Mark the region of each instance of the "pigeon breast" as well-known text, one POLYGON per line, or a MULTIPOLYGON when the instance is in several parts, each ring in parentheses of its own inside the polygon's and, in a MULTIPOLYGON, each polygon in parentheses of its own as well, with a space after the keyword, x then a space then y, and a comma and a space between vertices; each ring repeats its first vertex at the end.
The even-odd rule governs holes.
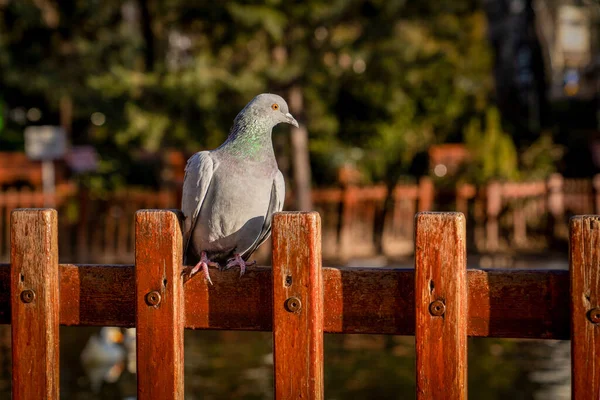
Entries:
POLYGON ((193 244, 196 255, 205 250, 212 261, 222 262, 236 253, 241 253, 248 249, 260 235, 269 206, 271 190, 277 168, 268 168, 264 165, 254 165, 250 162, 237 163, 235 159, 225 159, 219 162, 219 167, 215 170, 210 188, 200 211, 198 222, 193 235, 193 244))

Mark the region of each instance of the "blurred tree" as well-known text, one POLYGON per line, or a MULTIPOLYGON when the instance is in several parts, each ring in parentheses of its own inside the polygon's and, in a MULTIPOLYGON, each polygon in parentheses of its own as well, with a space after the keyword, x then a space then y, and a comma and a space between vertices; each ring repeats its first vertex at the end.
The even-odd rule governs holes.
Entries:
MULTIPOLYGON (((0 85, 44 98, 44 116, 68 115, 72 103, 73 143, 94 142, 104 158, 102 169, 105 181, 139 183, 141 179, 135 164, 140 164, 146 155, 172 146, 190 152, 219 145, 226 136, 235 114, 257 93, 271 90, 289 99, 292 88, 298 89, 303 100, 294 112, 307 129, 314 183, 330 183, 341 164, 356 164, 366 181, 385 180, 391 189, 400 175, 408 172, 415 155, 432 143, 459 138, 464 124, 475 114, 485 111, 491 87, 491 57, 486 41, 486 20, 475 0, 407 2, 403 0, 344 0, 326 3, 315 0, 291 3, 279 0, 196 3, 185 1, 131 0, 98 2, 57 3, 40 1, 0 2, 0 85), (95 112, 103 114, 102 123, 90 124, 90 116, 95 112)), ((276 131, 274 137, 283 170, 292 158, 296 169, 308 167, 288 144, 302 144, 304 140, 290 140, 276 131)), ((10 107, 22 105, 23 99, 8 98, 10 107)), ((295 181, 304 179, 296 170, 295 181)))
MULTIPOLYGON (((113 108, 110 130, 127 122, 118 115, 124 104, 108 103, 103 94, 90 88, 88 81, 93 75, 109 69, 114 65, 135 66, 137 41, 124 27, 120 2, 85 2, 9 1, 0 3, 0 86, 3 90, 7 108, 20 111, 14 116, 27 115, 23 111, 34 107, 41 110, 41 118, 33 123, 63 125, 69 132, 73 127, 70 139, 73 144, 89 143, 94 128, 90 123, 90 116, 95 112, 113 108)), ((124 182, 132 160, 130 152, 118 152, 111 141, 94 141, 104 158, 101 167, 102 175, 97 182, 105 184, 124 182)), ((0 147, 17 148, 18 138, 22 149, 22 130, 28 119, 12 117, 6 123, 6 135, 0 138, 0 147)))
MULTIPOLYGON (((338 141, 344 149, 359 149, 356 159, 344 160, 355 163, 363 172, 367 180, 386 182, 388 196, 376 216, 374 242, 376 249, 382 250, 382 237, 384 222, 393 202, 393 189, 401 175, 409 173, 416 155, 424 151, 432 144, 458 139, 463 125, 474 114, 482 113, 486 107, 492 86, 491 75, 491 57, 486 40, 486 18, 474 1, 455 1, 407 3, 402 1, 364 2, 356 22, 351 24, 355 40, 350 42, 335 55, 338 65, 347 68, 340 78, 341 83, 335 106, 336 113, 339 117, 338 141)), ((330 155, 332 146, 327 143, 322 145, 323 152, 330 155)), ((341 151, 341 154, 353 155, 353 152, 341 151)))
POLYGON ((511 136, 503 131, 499 111, 493 107, 486 111, 485 126, 482 128, 480 120, 474 119, 470 122, 465 130, 465 143, 471 154, 472 159, 468 166, 467 177, 470 182, 483 183, 493 179, 506 180, 514 180, 519 178, 518 157, 516 148, 511 136))
POLYGON ((549 74, 544 69, 544 57, 538 36, 541 21, 536 22, 536 7, 533 0, 482 0, 482 6, 486 13, 490 24, 489 37, 494 56, 494 71, 496 82, 495 92, 497 104, 518 146, 531 142, 539 136, 541 130, 551 123, 552 113, 549 107, 547 96, 548 89, 546 79, 549 74))
POLYGON ((547 178, 553 173, 557 171, 557 165, 562 158, 564 153, 564 147, 554 143, 551 133, 547 132, 543 132, 537 140, 520 152, 520 164, 522 177, 533 180, 534 179, 542 180, 547 178))

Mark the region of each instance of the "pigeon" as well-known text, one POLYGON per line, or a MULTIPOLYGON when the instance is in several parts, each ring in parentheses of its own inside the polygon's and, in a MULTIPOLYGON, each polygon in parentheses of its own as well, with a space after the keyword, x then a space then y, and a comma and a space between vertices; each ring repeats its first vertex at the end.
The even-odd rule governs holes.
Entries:
POLYGON ((285 196, 285 185, 283 176, 277 165, 271 137, 273 127, 280 123, 286 123, 299 127, 296 119, 290 114, 286 101, 278 95, 266 93, 255 97, 236 116, 227 139, 221 146, 213 150, 197 152, 187 161, 182 192, 182 211, 184 215, 183 243, 184 266, 192 256, 200 260, 189 272, 188 280, 201 270, 206 280, 212 285, 208 267, 220 267, 225 262, 225 270, 239 265, 241 277, 247 268, 256 262, 246 263, 252 253, 270 237, 273 214, 282 210, 285 196))

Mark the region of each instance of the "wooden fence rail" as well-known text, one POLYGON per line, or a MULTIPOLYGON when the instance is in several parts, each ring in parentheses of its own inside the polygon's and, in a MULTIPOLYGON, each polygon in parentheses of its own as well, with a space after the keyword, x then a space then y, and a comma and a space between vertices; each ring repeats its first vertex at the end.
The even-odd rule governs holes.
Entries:
POLYGON ((181 234, 177 210, 139 210, 135 217, 136 265, 75 265, 58 263, 57 212, 49 209, 15 210, 11 217, 11 264, 0 264, 0 324, 12 323, 13 353, 13 399, 59 399, 58 325, 137 327, 138 398, 143 399, 183 399, 183 328, 274 331, 275 395, 276 399, 323 398, 323 332, 416 335, 418 399, 466 399, 466 336, 527 338, 572 340, 573 399, 579 400, 600 398, 600 283, 600 216, 579 216, 571 219, 570 271, 466 269, 465 219, 461 213, 418 213, 416 219, 415 269, 355 268, 322 268, 321 263, 320 216, 316 213, 280 213, 273 220, 273 267, 253 267, 240 279, 237 273, 212 271, 213 287, 198 277, 183 284, 181 273, 181 234))

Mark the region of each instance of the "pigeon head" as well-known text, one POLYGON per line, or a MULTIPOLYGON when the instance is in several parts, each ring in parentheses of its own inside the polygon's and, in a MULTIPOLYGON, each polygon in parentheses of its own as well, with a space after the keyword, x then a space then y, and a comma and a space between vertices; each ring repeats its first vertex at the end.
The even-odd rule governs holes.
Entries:
POLYGON ((289 109, 285 100, 280 96, 273 94, 265 93, 257 96, 247 104, 245 108, 239 113, 233 124, 241 123, 245 125, 249 123, 253 123, 268 128, 272 128, 280 123, 288 123, 298 128, 298 123, 294 117, 289 113, 289 109))
POLYGON ((286 101, 280 96, 273 94, 260 94, 250 101, 237 115, 227 139, 219 149, 226 154, 237 157, 248 158, 252 158, 256 160, 274 160, 272 140, 271 134, 273 127, 281 123, 287 123, 298 127, 298 123, 290 113, 286 101))

